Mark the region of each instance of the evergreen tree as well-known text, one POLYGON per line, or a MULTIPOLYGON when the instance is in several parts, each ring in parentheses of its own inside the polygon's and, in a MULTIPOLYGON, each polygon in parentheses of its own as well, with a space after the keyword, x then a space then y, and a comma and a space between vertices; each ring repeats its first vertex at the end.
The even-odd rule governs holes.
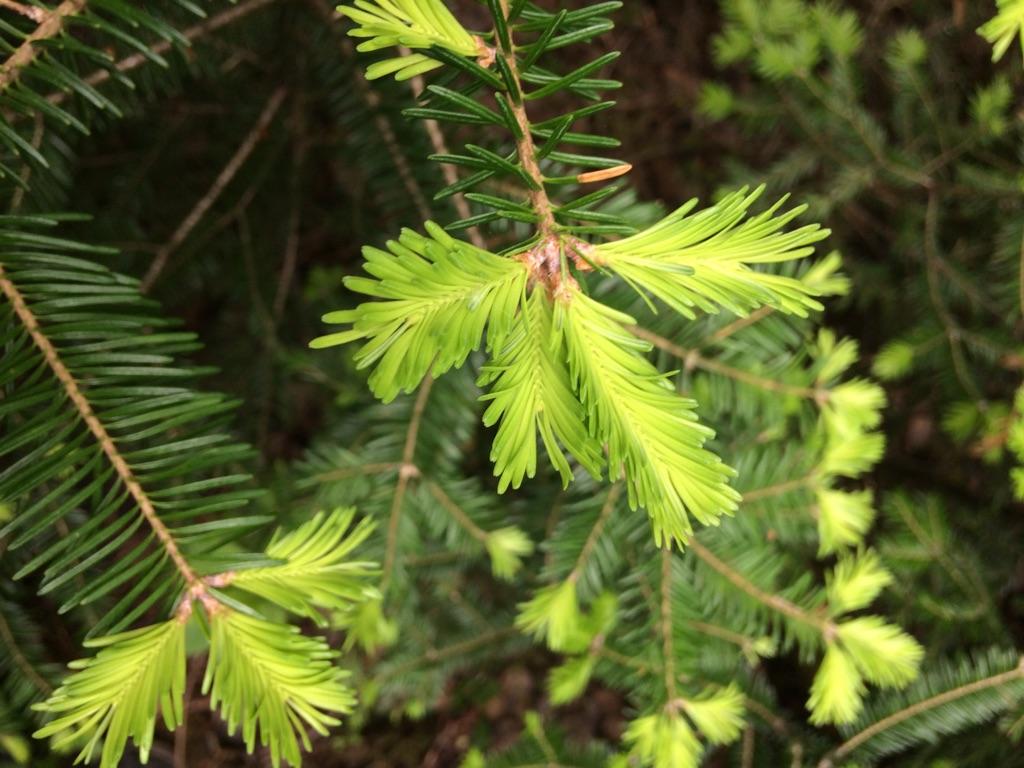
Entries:
MULTIPOLYGON (((913 766, 946 737, 967 738, 977 764, 1002 759, 1014 748, 991 724, 1019 738, 1024 669, 982 561, 941 504, 910 491, 888 493, 879 510, 868 474, 883 456, 883 388, 859 372, 859 345, 822 321, 824 307, 876 301, 845 227, 821 228, 866 190, 924 190, 924 209, 901 194, 894 205, 925 231, 927 278, 906 268, 907 286, 928 283, 938 298, 913 328, 892 329, 873 371, 886 380, 940 373, 948 428, 959 439, 1024 454, 1019 402, 998 412, 990 400, 1012 401, 1012 329, 955 314, 946 301, 980 302, 939 246, 959 184, 1007 189, 1012 87, 1002 78, 973 96, 970 125, 942 124, 931 100, 906 97, 931 51, 917 32, 900 33, 890 48, 898 150, 862 103, 864 32, 855 13, 799 0, 727 0, 715 54, 722 65, 754 64, 743 94, 708 85, 702 109, 716 119, 742 114, 754 130, 790 108, 821 141, 793 145, 812 169, 785 175, 786 156, 765 181, 669 209, 637 201, 626 161, 605 156, 620 144, 593 128, 621 84, 603 75, 619 54, 599 52, 622 2, 591 2, 572 9, 528 1, 353 0, 334 15, 321 0, 215 3, 66 0, 60 3, 2 3, 0 170, 8 213, 0 219, 0 571, 0 749, 17 764, 60 765, 70 756, 114 767, 131 748, 144 760, 174 731, 176 761, 187 760, 187 702, 204 695, 246 753, 262 747, 275 767, 380 713, 413 719, 434 708, 454 680, 479 679, 496 663, 545 647, 547 702, 567 706, 598 686, 620 692, 627 704, 621 738, 582 745, 563 737, 556 712, 528 713, 519 744, 494 750, 485 737, 460 758, 465 766, 592 765, 697 766, 717 750, 743 765, 871 765, 901 754, 913 766), (330 256, 333 243, 367 241, 362 267, 340 268, 330 256), (975 335, 996 370, 976 392, 975 335), (196 139, 194 162, 180 163, 181 125, 196 139), (834 245, 852 253, 853 290, 834 245), (851 153, 848 165, 827 164, 818 153, 851 153), (863 141, 834 141, 838 123, 863 141), (204 375, 231 397, 199 388, 204 375), (303 413, 331 397, 327 415, 303 413)), ((1020 2, 1004 2, 982 31, 999 59, 1020 34, 1020 2)), ((1005 301, 1007 258, 982 261, 993 273, 992 302, 1005 301)), ((982 205, 961 212, 987 222, 998 213, 982 205)))

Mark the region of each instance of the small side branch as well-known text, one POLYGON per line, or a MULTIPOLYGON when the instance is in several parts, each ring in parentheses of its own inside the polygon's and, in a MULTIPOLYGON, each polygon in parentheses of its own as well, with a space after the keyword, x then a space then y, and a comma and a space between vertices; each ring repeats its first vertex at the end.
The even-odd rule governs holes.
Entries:
POLYGON ((817 628, 828 638, 836 633, 836 626, 828 619, 815 615, 784 598, 760 588, 715 555, 695 539, 691 539, 687 547, 701 560, 740 590, 775 611, 801 623, 817 628))
POLYGON ((434 380, 429 374, 420 386, 406 435, 398 481, 390 508, 381 591, 385 596, 392 577, 396 559, 398 530, 404 499, 410 480, 419 474, 414 462, 419 429, 434 380))
POLYGON ((745 371, 733 367, 705 357, 696 350, 688 350, 649 330, 638 326, 629 328, 633 334, 681 360, 687 369, 695 368, 727 377, 744 384, 782 395, 790 395, 822 403, 828 401, 829 393, 827 389, 792 385, 745 371))

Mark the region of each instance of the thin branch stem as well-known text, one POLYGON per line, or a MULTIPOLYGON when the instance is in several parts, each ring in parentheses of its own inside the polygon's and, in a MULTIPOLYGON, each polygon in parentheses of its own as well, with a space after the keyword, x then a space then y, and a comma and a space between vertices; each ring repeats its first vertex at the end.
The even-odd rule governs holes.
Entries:
POLYGON ((382 462, 359 465, 351 467, 344 467, 317 475, 314 479, 319 482, 328 482, 340 480, 356 476, 383 474, 401 469, 403 465, 398 462, 382 462))
POLYGON ((694 538, 688 544, 690 551, 714 570, 723 576, 737 588, 773 610, 799 622, 817 628, 827 637, 834 636, 836 629, 834 623, 823 617, 817 616, 782 597, 762 589, 754 584, 741 574, 711 552, 694 538))
POLYGON ((0 265, 0 289, 11 303, 16 314, 41 352, 48 366, 60 383, 83 421, 96 440, 120 479, 184 580, 189 589, 196 591, 196 597, 205 592, 205 588, 181 552, 173 536, 158 515, 152 502, 137 480, 132 470, 97 415, 72 374, 61 359, 58 351, 41 329, 37 320, 17 288, 6 276, 2 265, 0 265))
POLYGON ((687 369, 696 368, 731 378, 742 383, 775 393, 799 397, 821 403, 827 401, 829 394, 828 389, 791 385, 735 368, 703 356, 696 350, 688 350, 650 330, 637 326, 630 326, 631 332, 638 337, 653 344, 657 348, 669 353, 681 360, 687 369))
MULTIPOLYGON (((435 153, 439 155, 449 155, 448 147, 439 123, 432 119, 426 119, 422 121, 435 153)), ((452 196, 452 202, 460 219, 468 219, 473 215, 464 194, 460 192, 452 196)), ((476 225, 465 230, 469 238, 476 247, 486 250, 487 244, 480 230, 476 225)), ((459 180, 456 167, 449 164, 441 164, 441 168, 446 184, 450 186, 456 184, 459 180)), ((418 98, 426 88, 425 80, 420 74, 410 79, 409 83, 414 97, 418 98)), ((406 56, 412 54, 411 50, 404 46, 399 46, 401 53, 406 56)))
POLYGON ((15 0, 0 0, 0 8, 6 8, 12 11, 28 18, 37 23, 41 23, 46 19, 47 13, 45 9, 38 7, 26 5, 15 0))
POLYGON ((473 538, 481 543, 486 543, 489 534, 474 523, 467 513, 434 481, 427 481, 426 486, 431 495, 437 500, 449 515, 473 538))
POLYGON ((666 694, 670 704, 676 701, 677 697, 675 674, 675 662, 671 597, 672 575, 672 550, 662 548, 661 553, 660 616, 660 627, 663 645, 664 680, 666 688, 666 694))
MULTIPOLYGON (((182 31, 182 36, 190 43, 233 23, 272 3, 277 0, 248 0, 182 31)), ((151 60, 142 53, 135 53, 120 60, 113 65, 113 70, 122 73, 134 70, 151 60)), ((98 69, 83 79, 86 84, 94 88, 112 79, 111 69, 98 69)), ((166 53, 171 49, 173 44, 169 41, 164 40, 150 46, 149 50, 158 55, 166 53)), ((61 104, 74 93, 61 91, 50 94, 46 99, 53 104, 61 104)))
POLYGON ((218 199, 259 143, 263 139, 270 124, 282 105, 287 92, 282 86, 272 93, 252 128, 236 151, 218 175, 207 192, 193 207, 174 232, 169 240, 157 253, 147 273, 141 283, 141 289, 144 294, 149 291, 162 272, 171 256, 181 245, 218 199))
POLYGON ((959 327, 942 298, 937 274, 940 260, 938 253, 938 208, 939 202, 937 193, 932 189, 929 193, 925 217, 925 228, 924 251, 926 259, 926 275, 930 300, 937 315, 945 330, 956 375, 964 389, 974 400, 982 400, 982 396, 974 380, 969 373, 969 368, 963 351, 961 331, 959 327))
MULTIPOLYGON (((416 177, 391 124, 380 108, 380 96, 370 86, 366 80, 361 68, 357 67, 352 78, 353 84, 372 114, 376 130, 387 151, 390 158, 420 217, 424 220, 431 219, 431 207, 416 177)), ((354 45, 341 33, 339 25, 335 24, 337 16, 325 0, 309 0, 316 12, 324 19, 344 58, 351 59, 354 55, 354 45)))
POLYGON ((396 558, 398 531, 404 499, 410 480, 420 474, 414 463, 417 439, 424 412, 434 381, 433 377, 428 375, 420 385, 407 432, 398 479, 390 508, 383 570, 381 591, 385 596, 393 574, 396 558))
POLYGON ((568 576, 568 580, 575 583, 578 579, 596 544, 607 522, 614 510, 622 490, 622 482, 616 482, 610 487, 604 504, 580 552, 572 571, 568 576))
POLYGON ((52 10, 44 13, 35 31, 28 35, 23 41, 0 66, 0 94, 17 82, 23 70, 35 60, 40 50, 36 44, 57 36, 63 31, 66 19, 81 12, 86 7, 86 0, 66 0, 52 10))
POLYGON ((796 490, 813 487, 819 478, 817 472, 811 472, 806 476, 793 480, 778 483, 749 491, 743 493, 742 502, 747 503, 777 497, 796 490))
POLYGON ((397 666, 381 675, 380 679, 389 679, 407 674, 425 664, 435 664, 448 659, 466 654, 509 637, 517 635, 518 631, 513 627, 504 627, 440 649, 430 649, 419 657, 397 666))
MULTIPOLYGON (((501 36, 496 34, 501 55, 507 65, 512 77, 513 83, 520 96, 519 101, 509 93, 504 97, 519 126, 521 136, 517 141, 517 152, 524 170, 538 188, 530 190, 530 203, 539 219, 539 231, 542 241, 557 235, 557 226, 554 218, 553 207, 545 189, 543 176, 538 165, 536 148, 533 141, 530 123, 524 103, 521 98, 523 92, 518 65, 513 44, 507 50, 502 43, 501 36)), ((509 14, 508 0, 500 0, 501 8, 507 20, 509 14)))

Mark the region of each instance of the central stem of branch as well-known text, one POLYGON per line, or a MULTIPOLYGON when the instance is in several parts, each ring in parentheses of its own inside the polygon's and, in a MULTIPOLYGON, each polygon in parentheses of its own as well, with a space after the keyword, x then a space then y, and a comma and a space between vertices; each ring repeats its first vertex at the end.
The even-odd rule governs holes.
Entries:
MULTIPOLYGON (((537 161, 537 154, 531 131, 531 125, 526 112, 521 81, 510 30, 509 39, 510 45, 506 49, 500 35, 495 35, 500 55, 507 65, 519 97, 513 94, 504 94, 508 105, 517 122, 521 135, 517 142, 517 152, 523 167, 526 172, 535 183, 536 189, 530 189, 530 202, 539 219, 539 230, 542 242, 557 237, 553 208, 544 185, 544 178, 537 161)), ((508 0, 501 0, 501 8, 507 21, 509 16, 508 0)))

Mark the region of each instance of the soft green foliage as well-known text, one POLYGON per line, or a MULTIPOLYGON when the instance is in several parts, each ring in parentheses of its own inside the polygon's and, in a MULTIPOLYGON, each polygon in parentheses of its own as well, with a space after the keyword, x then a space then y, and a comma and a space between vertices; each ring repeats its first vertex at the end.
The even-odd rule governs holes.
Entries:
POLYGON ((993 47, 993 61, 999 61, 1006 53, 1015 40, 1020 40, 1024 47, 1024 3, 1020 0, 996 0, 998 11, 997 15, 978 29, 978 33, 984 37, 993 47))
POLYGON ((827 583, 827 594, 830 608, 837 613, 859 610, 866 607, 875 601, 883 589, 892 584, 892 576, 881 564, 877 555, 870 550, 855 556, 849 556, 840 560, 827 583))
POLYGON ((600 475, 603 460, 599 443, 586 428, 586 413, 573 388, 565 355, 565 333, 555 331, 552 320, 553 309, 540 291, 533 291, 519 315, 505 346, 483 371, 478 384, 491 387, 483 399, 491 402, 483 417, 485 426, 498 425, 491 455, 499 481, 499 493, 508 487, 519 488, 525 477, 535 477, 537 470, 537 438, 539 434, 549 458, 567 486, 572 478, 572 469, 561 447, 594 475, 600 475))
POLYGON ((644 506, 651 518, 655 541, 658 546, 687 541, 693 531, 688 512, 704 524, 715 523, 720 514, 734 510, 740 496, 725 484, 732 472, 702 446, 713 433, 696 421, 694 401, 681 398, 653 366, 637 352, 647 352, 650 346, 632 336, 627 329, 634 319, 594 301, 582 293, 575 293, 564 307, 557 308, 566 332, 572 378, 590 415, 590 432, 607 445, 611 480, 626 475, 631 506, 644 506))
POLYGON ((751 193, 744 189, 728 196, 713 207, 689 216, 698 203, 695 199, 653 227, 634 236, 594 247, 594 262, 610 269, 628 283, 646 291, 686 317, 694 317, 694 309, 712 313, 721 307, 741 316, 756 308, 767 305, 801 316, 822 305, 813 299, 814 290, 799 280, 756 270, 753 265, 778 263, 810 256, 813 252, 812 244, 826 238, 829 233, 814 224, 789 232, 782 230, 805 209, 805 205, 776 216, 785 201, 780 201, 764 212, 745 220, 744 216, 765 190, 761 187, 751 193))
POLYGON ((675 768, 679 766, 693 766, 697 764, 701 751, 701 745, 693 730, 679 712, 665 712, 658 714, 646 715, 631 722, 624 736, 625 741, 632 746, 632 751, 643 765, 655 768, 675 768))
MULTIPOLYGON (((366 52, 402 45, 412 49, 429 49, 435 46, 441 47, 463 56, 472 56, 480 53, 476 41, 458 22, 441 0, 354 0, 353 5, 340 5, 340 11, 359 25, 348 31, 352 37, 369 38, 358 46, 358 50, 366 52)), ((400 56, 376 63, 368 69, 367 76, 370 80, 393 74, 400 80, 406 80, 439 67, 441 63, 422 53, 409 56, 400 56)))
POLYGON ((367 592, 367 578, 373 574, 373 564, 348 560, 373 531, 374 523, 364 518, 353 528, 355 509, 338 509, 329 515, 319 513, 298 528, 286 534, 279 532, 266 549, 266 555, 282 564, 237 571, 224 579, 226 583, 280 606, 289 612, 309 618, 321 625, 327 624, 321 611, 341 610, 374 595, 367 592))
POLYGON ((97 752, 102 766, 119 766, 128 739, 135 742, 143 762, 147 761, 151 749, 158 708, 167 729, 173 729, 182 723, 182 701, 185 685, 185 630, 183 621, 172 619, 166 623, 89 641, 87 647, 99 649, 96 656, 72 664, 73 675, 38 709, 55 717, 34 735, 38 738, 53 737, 56 748, 84 744, 75 762, 90 761, 97 752))
POLYGON ((456 240, 432 223, 427 223, 429 238, 406 229, 399 240, 388 243, 389 252, 373 248, 365 249, 366 269, 375 279, 350 277, 345 283, 350 290, 382 300, 364 303, 356 309, 331 313, 324 318, 327 323, 352 324, 352 329, 318 339, 313 345, 323 347, 369 338, 356 357, 360 367, 376 366, 369 383, 375 394, 387 403, 401 392, 411 392, 429 372, 433 377, 464 363, 469 354, 480 347, 485 329, 491 349, 499 347, 512 328, 517 307, 525 287, 527 272, 523 264, 499 257, 456 240))
POLYGON ((272 763, 276 768, 283 759, 293 766, 301 763, 300 746, 310 749, 309 729, 326 736, 329 727, 340 723, 336 715, 349 713, 356 702, 351 692, 342 682, 346 674, 333 665, 335 654, 322 639, 303 636, 298 629, 233 612, 211 615, 210 655, 202 688, 210 696, 211 706, 219 708, 230 732, 239 731, 250 753, 257 744, 269 746, 272 763))
POLYGON ((867 690, 862 677, 858 672, 851 657, 845 653, 835 644, 829 644, 827 648, 822 662, 815 676, 807 704, 811 711, 810 722, 817 725, 823 725, 831 723, 849 723, 856 718, 861 709, 863 697, 867 690))

